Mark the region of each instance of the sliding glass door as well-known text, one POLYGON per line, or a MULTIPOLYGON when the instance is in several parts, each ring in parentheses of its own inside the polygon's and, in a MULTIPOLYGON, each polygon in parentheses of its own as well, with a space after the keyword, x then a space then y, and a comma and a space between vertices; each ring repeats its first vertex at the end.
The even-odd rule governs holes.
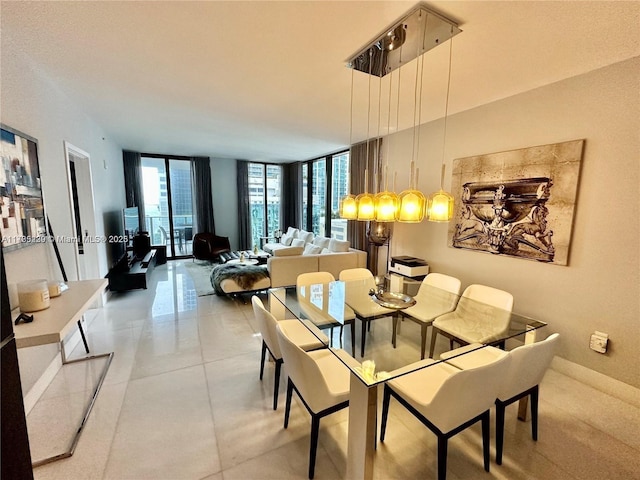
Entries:
POLYGON ((278 165, 255 163, 249 163, 248 169, 249 196, 251 231, 251 245, 261 247, 263 238, 271 236, 276 230, 281 229, 282 168, 278 165))
POLYGON ((145 224, 151 238, 152 245, 166 245, 168 258, 190 257, 192 253, 193 225, 193 193, 191 181, 191 163, 190 159, 143 154, 141 159, 145 210, 145 224))

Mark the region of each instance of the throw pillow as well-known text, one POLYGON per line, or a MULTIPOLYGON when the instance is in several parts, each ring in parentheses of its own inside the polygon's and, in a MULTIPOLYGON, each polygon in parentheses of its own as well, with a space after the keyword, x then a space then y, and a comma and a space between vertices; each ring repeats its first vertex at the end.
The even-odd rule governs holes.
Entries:
POLYGON ((297 238, 304 240, 305 243, 311 243, 313 240, 314 236, 313 232, 309 232, 302 230, 300 230, 297 238))
POLYGON ((303 253, 303 255, 311 255, 320 254, 322 249, 319 247, 311 243, 307 243, 305 247, 303 253))
POLYGON ((324 248, 328 248, 330 242, 330 238, 318 236, 313 239, 313 244, 320 247, 321 249, 324 248))
POLYGON ((305 245, 305 241, 302 239, 298 238, 294 238, 291 243, 291 246, 294 247, 304 247, 305 245))
POLYGON ((303 247, 290 247, 288 248, 282 248, 274 250, 274 256, 276 257, 291 256, 301 255, 303 252, 303 247))
POLYGON ((286 233, 286 235, 292 236, 290 237, 292 238, 296 238, 296 237, 298 230, 297 228, 289 227, 286 233))
POLYGON ((333 252, 347 252, 349 251, 350 243, 349 241, 342 241, 332 238, 331 238, 329 243, 329 247, 327 248, 333 252))
POLYGON ((321 252, 321 254, 329 254, 334 252, 331 251, 327 248, 323 248, 321 252))
POLYGON ((289 246, 291 245, 293 238, 293 236, 287 234, 283 234, 285 235, 282 235, 280 242, 282 245, 289 246))

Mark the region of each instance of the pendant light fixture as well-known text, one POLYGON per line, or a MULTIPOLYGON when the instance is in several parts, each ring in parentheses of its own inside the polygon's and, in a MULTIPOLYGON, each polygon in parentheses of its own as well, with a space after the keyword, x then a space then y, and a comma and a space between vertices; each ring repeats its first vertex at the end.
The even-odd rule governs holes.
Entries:
MULTIPOLYGON (((389 139, 390 128, 391 100, 393 73, 389 78, 388 113, 388 119, 387 138, 386 140, 387 146, 386 165, 384 169, 384 190, 375 195, 375 220, 378 222, 395 222, 398 213, 399 201, 397 194, 393 191, 389 191, 388 187, 389 171, 389 154, 390 150, 389 139)), ((398 72, 398 83, 400 79, 398 72)), ((399 85, 398 90, 399 93, 399 85)))
POLYGON ((442 159, 441 179, 439 191, 433 193, 429 196, 427 210, 427 217, 428 221, 437 222, 448 222, 453 218, 454 206, 454 197, 443 189, 445 170, 445 153, 449 97, 451 73, 452 53, 452 45, 453 39, 449 38, 449 45, 450 49, 449 54, 448 79, 447 84, 443 136, 442 159))
MULTIPOLYGON (((364 192, 360 194, 356 197, 357 209, 357 220, 362 221, 369 221, 375 219, 375 201, 374 196, 368 192, 368 168, 365 168, 364 177, 364 192)), ((368 79, 368 107, 367 111, 366 162, 367 166, 369 162, 369 156, 370 140, 369 142, 370 126, 371 98, 371 72, 368 79)), ((373 58, 372 50, 370 51, 369 65, 370 73, 372 68, 373 58)))
POLYGON ((416 67, 415 92, 414 120, 412 154, 412 158, 410 166, 410 183, 408 189, 400 193, 399 198, 399 210, 397 220, 402 223, 418 223, 423 220, 426 212, 426 198, 417 188, 417 183, 418 173, 415 168, 415 160, 418 154, 419 148, 419 135, 416 134, 421 122, 421 112, 423 65, 424 65, 423 56, 418 56, 416 67))
MULTIPOLYGON (((349 59, 348 67, 381 78, 397 69, 401 71, 403 66, 417 58, 413 128, 413 142, 410 166, 410 178, 409 187, 399 195, 396 203, 394 193, 388 190, 388 155, 385 170, 384 191, 376 195, 375 207, 372 212, 369 193, 365 184, 365 193, 357 196, 359 220, 372 220, 371 213, 375 214, 376 221, 383 222, 392 221, 390 211, 395 211, 394 217, 396 221, 408 223, 417 223, 423 220, 427 212, 431 221, 443 221, 439 213, 443 209, 448 212, 453 210, 452 204, 447 203, 442 206, 442 198, 447 199, 449 195, 442 189, 443 179, 441 181, 441 190, 430 197, 430 204, 418 188, 418 170, 415 166, 419 151, 419 136, 417 132, 421 123, 422 82, 424 65, 422 57, 428 51, 441 45, 461 32, 457 24, 444 16, 420 4, 407 13, 404 17, 389 27, 379 36, 349 59)), ((398 99, 400 98, 400 72, 398 77, 398 99)), ((367 163, 369 150, 368 134, 367 130, 367 163)), ((449 75, 450 80, 451 54, 450 50, 449 75)), ((447 108, 449 87, 447 85, 447 108)))
MULTIPOLYGON (((351 189, 351 180, 350 167, 347 172, 348 180, 347 194, 340 200, 339 209, 339 214, 340 218, 350 220, 357 220, 357 206, 356 197, 350 193, 351 189)), ((354 71, 352 68, 351 73, 351 92, 350 115, 349 147, 350 151, 350 157, 351 159, 353 120, 353 99, 354 77, 354 71)))

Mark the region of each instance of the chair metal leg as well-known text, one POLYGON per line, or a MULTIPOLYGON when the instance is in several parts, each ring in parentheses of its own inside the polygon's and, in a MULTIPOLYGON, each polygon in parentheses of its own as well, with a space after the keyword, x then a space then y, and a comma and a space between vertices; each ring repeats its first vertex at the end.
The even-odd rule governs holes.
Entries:
POLYGON ((432 334, 431 338, 430 347, 429 358, 433 358, 433 356, 435 348, 436 339, 437 335, 439 332, 437 328, 433 327, 432 330, 432 334))
POLYGON ((310 444, 309 467, 309 479, 314 479, 315 462, 316 458, 317 448, 319 433, 319 429, 320 417, 312 414, 311 437, 310 444))
POLYGON ((442 434, 438 434, 438 480, 446 480, 447 462, 447 456, 448 438, 442 434))
POLYGON ((355 358, 355 320, 353 320, 350 322, 351 328, 351 338, 352 354, 355 358))
POLYGON ((265 364, 266 354, 267 347, 265 342, 263 339, 262 344, 261 360, 260 373, 260 380, 264 379, 263 378, 264 364, 265 364))
POLYGON ((422 323, 421 323, 421 360, 425 358, 427 329, 429 325, 422 323))
POLYGON ((78 320, 77 323, 79 329, 86 353, 89 354, 90 352, 86 337, 82 325, 81 320, 78 320))
POLYGON ((393 315, 392 320, 392 344, 395 349, 397 345, 397 343, 396 345, 397 333, 398 317, 397 315, 393 315))
POLYGON ((539 386, 536 385, 531 392, 530 396, 531 398, 531 405, 532 437, 534 441, 538 441, 538 408, 539 390, 539 386))
POLYGON ((490 472, 490 411, 488 410, 482 415, 481 422, 482 429, 483 451, 484 467, 485 471, 490 472))
POLYGON ((293 388, 293 384, 290 378, 288 378, 287 386, 286 401, 285 413, 284 422, 284 428, 286 429, 288 426, 291 404, 293 388))
POLYGON ((496 400, 496 463, 501 466, 502 460, 504 440, 504 433, 505 415, 506 405, 498 400, 496 400))
POLYGON ((385 435, 386 431, 387 420, 390 402, 391 392, 390 394, 390 389, 385 383, 384 389, 382 414, 381 423, 380 438, 380 442, 384 442, 385 435))
POLYGON ((283 361, 282 359, 278 359, 280 360, 276 360, 275 366, 274 389, 273 409, 275 410, 277 409, 278 397, 279 383, 281 368, 283 361))
POLYGON ((361 357, 364 357, 365 344, 366 338, 366 328, 367 324, 366 320, 362 320, 361 322, 362 326, 361 346, 361 357))

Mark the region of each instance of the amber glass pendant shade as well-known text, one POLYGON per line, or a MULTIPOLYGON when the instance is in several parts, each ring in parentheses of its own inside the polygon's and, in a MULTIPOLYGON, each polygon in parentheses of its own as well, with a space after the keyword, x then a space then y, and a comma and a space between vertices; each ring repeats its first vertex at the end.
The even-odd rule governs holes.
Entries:
POLYGON ((454 197, 450 194, 441 189, 439 191, 430 195, 428 203, 427 220, 434 222, 448 222, 453 218, 454 206, 454 197))
POLYGON ((418 190, 409 189, 402 192, 399 196, 399 204, 398 221, 405 223, 419 223, 424 219, 425 213, 426 197, 418 190))
POLYGON ((393 192, 385 191, 378 193, 375 197, 375 220, 378 222, 394 222, 398 213, 399 200, 397 195, 393 192))
POLYGON ((367 221, 375 219, 375 202, 374 195, 366 192, 361 194, 356 197, 357 207, 357 220, 362 221, 367 221))
POLYGON ((356 220, 358 211, 356 197, 350 194, 348 194, 342 198, 340 202, 339 214, 340 218, 350 220, 356 220))

